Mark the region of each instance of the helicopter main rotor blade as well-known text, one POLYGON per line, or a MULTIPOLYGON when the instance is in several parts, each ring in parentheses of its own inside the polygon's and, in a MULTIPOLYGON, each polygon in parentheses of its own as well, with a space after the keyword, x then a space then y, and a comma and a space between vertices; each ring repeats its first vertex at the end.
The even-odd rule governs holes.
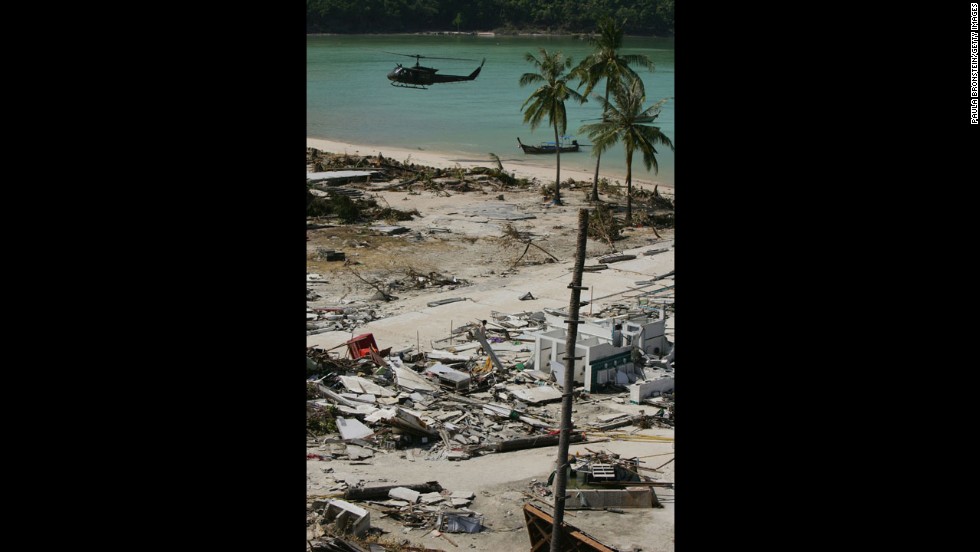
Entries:
POLYGON ((440 57, 432 57, 422 56, 423 58, 428 59, 450 60, 471 61, 479 61, 474 59, 468 58, 462 58, 440 57))
POLYGON ((472 61, 476 61, 478 60, 467 58, 438 57, 419 55, 411 55, 392 52, 386 51, 382 51, 385 53, 397 55, 419 59, 430 59, 449 60, 472 61))

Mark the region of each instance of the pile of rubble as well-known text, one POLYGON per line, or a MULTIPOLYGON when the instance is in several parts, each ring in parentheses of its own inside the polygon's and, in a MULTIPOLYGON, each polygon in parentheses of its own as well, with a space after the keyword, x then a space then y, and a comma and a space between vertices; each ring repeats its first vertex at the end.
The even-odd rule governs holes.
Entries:
POLYGON ((437 481, 422 484, 367 487, 355 486, 345 490, 344 499, 314 499, 309 506, 310 512, 320 525, 336 524, 336 516, 329 515, 332 509, 353 512, 356 519, 349 531, 336 531, 340 533, 351 533, 363 537, 369 526, 369 513, 353 505, 349 501, 359 501, 378 507, 382 516, 398 520, 404 526, 413 528, 434 529, 451 532, 479 532, 483 527, 483 517, 480 513, 467 509, 476 496, 473 492, 462 490, 451 491, 443 488, 437 481))
POLYGON ((307 307, 307 335, 313 335, 330 331, 351 331, 363 324, 380 318, 373 304, 353 304, 350 305, 313 308, 307 307))
MULTIPOLYGON (((310 420, 307 459, 317 462, 345 461, 346 465, 369 465, 376 456, 392 454, 413 460, 464 461, 476 456, 558 445, 562 391, 553 368, 535 366, 535 342, 554 330, 555 320, 568 318, 561 310, 546 309, 542 311, 513 313, 491 312, 489 319, 452 328, 449 336, 431 342, 432 351, 380 349, 371 333, 357 336, 330 350, 307 347, 308 383, 307 406, 310 420)), ((482 515, 469 509, 473 492, 443 489, 437 482, 364 488, 356 481, 327 477, 309 509, 314 534, 323 534, 314 549, 353 550, 358 544, 337 539, 341 536, 364 537, 370 530, 369 514, 395 519, 406 528, 430 531, 433 537, 452 541, 446 533, 486 531, 482 515)), ((634 359, 626 382, 613 378, 593 389, 604 394, 599 396, 579 385, 572 389, 578 408, 571 443, 590 443, 606 440, 671 440, 635 432, 652 426, 673 427, 673 386, 638 392, 633 387, 659 384, 653 379, 673 368, 673 356, 652 355, 624 344, 621 348, 603 345, 597 349, 634 359), (655 406, 654 414, 645 408, 629 414, 601 405, 606 401, 655 406)), ((573 472, 583 484, 610 488, 571 489, 574 504, 568 508, 607 509, 656 506, 655 480, 640 473, 642 461, 588 450, 590 454, 571 462, 573 472)), ((637 305, 613 305, 599 311, 607 319, 634 316, 637 305)), ((535 481, 525 496, 546 505, 551 485, 535 481)), ((357 321, 359 314, 371 316, 369 308, 329 311, 357 321)), ((635 334, 624 324, 627 337, 635 334)))
MULTIPOLYGON (((336 427, 344 443, 358 440, 387 451, 422 446, 428 460, 464 460, 475 455, 554 445, 557 441, 558 413, 554 407, 563 396, 553 373, 533 368, 534 333, 546 327, 544 312, 491 313, 492 320, 455 327, 449 337, 432 342, 439 347, 425 353, 379 349, 371 333, 358 336, 331 351, 307 348, 309 383, 316 397, 307 403, 312 411, 327 410, 336 417, 336 427), (346 345, 346 357, 338 350, 346 345)), ((661 416, 630 416, 623 414, 599 416, 590 428, 600 432, 640 422, 650 424, 671 419, 661 416)), ((637 359, 654 366, 637 368, 651 379, 656 373, 674 369, 672 363, 640 354, 637 359)), ((659 391, 631 402, 666 406, 659 391)), ((609 389, 625 393, 629 388, 609 383, 609 389)), ((583 388, 572 390, 581 396, 583 388)), ((572 439, 583 440, 580 434, 572 439)))

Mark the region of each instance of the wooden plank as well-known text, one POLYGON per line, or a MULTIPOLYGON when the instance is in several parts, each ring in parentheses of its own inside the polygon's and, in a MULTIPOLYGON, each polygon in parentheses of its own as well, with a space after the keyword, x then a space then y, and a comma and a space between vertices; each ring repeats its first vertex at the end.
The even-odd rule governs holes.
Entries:
MULTIPOLYGON (((553 517, 542 510, 529 503, 525 503, 524 508, 525 522, 528 529, 528 534, 532 544, 532 550, 538 550, 542 544, 550 544, 551 532, 547 530, 551 528, 553 517), (532 527, 543 535, 548 535, 537 539, 531 531, 532 527)), ((572 550, 591 552, 616 552, 618 551, 605 545, 573 526, 563 522, 562 529, 564 540, 571 540, 572 550)))

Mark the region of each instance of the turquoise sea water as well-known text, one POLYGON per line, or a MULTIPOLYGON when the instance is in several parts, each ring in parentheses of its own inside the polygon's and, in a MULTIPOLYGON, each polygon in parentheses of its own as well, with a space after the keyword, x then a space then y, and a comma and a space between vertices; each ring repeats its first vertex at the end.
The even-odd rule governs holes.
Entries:
MULTIPOLYGON (((523 122, 521 106, 535 88, 518 86, 520 75, 534 70, 523 56, 529 51, 538 56, 538 48, 562 51, 577 63, 591 51, 587 41, 571 37, 513 37, 398 35, 328 35, 307 37, 307 136, 371 145, 446 152, 461 160, 488 160, 489 151, 499 155, 506 167, 508 160, 530 161, 543 166, 554 167, 554 156, 526 156, 517 146, 518 135, 526 145, 553 140, 553 131, 545 124, 532 132, 523 122), (473 59, 477 61, 421 60, 422 65, 438 68, 440 74, 469 75, 485 57, 487 62, 476 81, 432 85, 426 91, 391 86, 385 76, 398 63, 413 66, 416 60, 384 52, 473 59)), ((647 92, 647 105, 674 94, 674 48, 672 39, 626 37, 621 53, 647 54, 656 66, 654 72, 640 70, 647 92)), ((674 184, 674 154, 667 148, 658 148, 659 173, 646 172, 639 154, 634 155, 634 178, 674 184)), ((591 143, 586 135, 578 133, 579 127, 602 114, 597 101, 581 104, 567 102, 568 134, 575 135, 581 144, 591 143)), ((600 174, 614 180, 625 176, 625 153, 619 145, 603 154, 600 174)), ((595 170, 590 147, 581 152, 562 155, 561 166, 595 170)), ((674 132, 674 99, 670 99, 664 107, 656 124, 679 147, 674 132)), ((603 93, 602 84, 594 93, 603 93)))

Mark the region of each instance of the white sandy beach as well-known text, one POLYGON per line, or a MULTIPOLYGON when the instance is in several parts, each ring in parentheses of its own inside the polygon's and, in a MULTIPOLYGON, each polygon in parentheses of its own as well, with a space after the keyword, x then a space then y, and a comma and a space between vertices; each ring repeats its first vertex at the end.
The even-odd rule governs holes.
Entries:
MULTIPOLYGON (((348 142, 307 137, 307 146, 331 153, 374 156, 380 153, 384 156, 403 162, 410 157, 414 163, 441 168, 487 166, 494 165, 488 160, 477 161, 457 159, 458 156, 445 152, 356 144, 348 142)), ((504 168, 518 178, 536 178, 543 183, 554 182, 555 174, 554 157, 547 155, 541 156, 529 156, 527 160, 504 162, 504 168)), ((633 185, 643 188, 653 188, 654 184, 659 185, 661 191, 671 194, 674 186, 658 181, 643 170, 638 170, 634 165, 633 185)), ((592 181, 594 174, 594 168, 588 171, 562 166, 560 179, 564 182, 571 178, 580 181, 592 181)), ((600 177, 605 177, 612 181, 618 180, 625 183, 625 172, 610 171, 600 167, 600 177)), ((636 163, 642 167, 642 162, 637 159, 636 163)))

